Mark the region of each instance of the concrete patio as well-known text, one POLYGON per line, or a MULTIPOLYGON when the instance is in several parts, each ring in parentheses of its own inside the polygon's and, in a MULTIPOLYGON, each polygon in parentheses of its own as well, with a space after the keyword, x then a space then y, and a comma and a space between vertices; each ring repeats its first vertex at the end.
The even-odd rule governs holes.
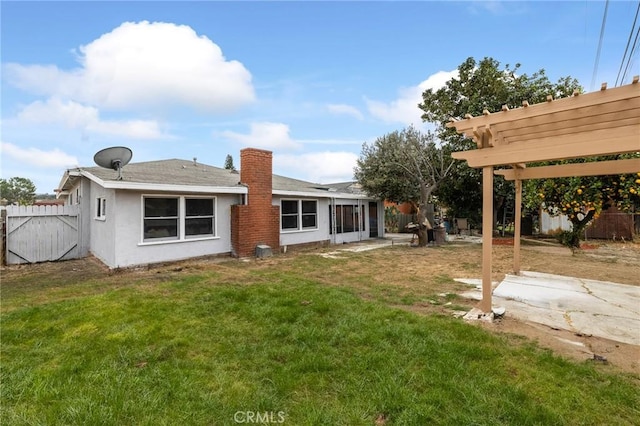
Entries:
MULTIPOLYGON (((591 335, 640 346, 640 287, 629 285, 564 276, 525 271, 518 275, 506 275, 503 281, 493 287, 493 306, 506 308, 506 315, 519 319, 546 325, 553 328, 563 329, 584 335, 591 335)), ((481 299, 480 280, 461 279, 457 281, 476 286, 475 290, 464 293, 463 296, 477 300, 481 299)))

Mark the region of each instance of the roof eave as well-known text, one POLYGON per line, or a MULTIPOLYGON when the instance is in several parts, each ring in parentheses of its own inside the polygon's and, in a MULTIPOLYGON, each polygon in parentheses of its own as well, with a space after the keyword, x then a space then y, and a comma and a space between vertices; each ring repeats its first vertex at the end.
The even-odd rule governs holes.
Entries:
POLYGON ((141 191, 181 192, 198 193, 205 193, 209 194, 213 193, 222 194, 248 194, 248 189, 243 186, 232 187, 222 186, 196 185, 157 184, 149 183, 130 182, 118 181, 106 181, 101 185, 105 188, 110 189, 136 190, 141 191))
POLYGON ((276 190, 272 190, 273 195, 283 196, 298 197, 326 198, 347 199, 359 199, 363 200, 367 199, 371 200, 376 198, 363 194, 344 193, 338 192, 325 192, 327 193, 304 191, 296 191, 276 190))

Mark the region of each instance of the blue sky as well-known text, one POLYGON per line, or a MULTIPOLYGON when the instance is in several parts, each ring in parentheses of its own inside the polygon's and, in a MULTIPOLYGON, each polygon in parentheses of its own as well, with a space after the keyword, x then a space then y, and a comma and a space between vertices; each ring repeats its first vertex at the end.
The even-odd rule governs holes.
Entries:
MULTIPOLYGON (((438 88, 455 75, 456 68, 469 56, 479 59, 490 56, 504 64, 522 63, 521 71, 530 74, 544 67, 552 81, 568 75, 576 78, 590 92, 605 3, 600 1, 530 2, 489 1, 465 2, 119 2, 0 2, 1 25, 2 177, 25 176, 36 184, 38 193, 53 192, 66 168, 93 165, 93 153, 108 146, 123 145, 134 150, 133 162, 173 158, 192 159, 221 168, 228 153, 239 168, 239 150, 250 146, 274 151, 274 173, 320 183, 350 180, 363 143, 411 124, 421 127, 420 94, 425 88, 438 88)), ((610 1, 595 86, 605 81, 614 86, 639 2, 610 1)), ((640 71, 640 60, 636 50, 625 84, 640 71)))

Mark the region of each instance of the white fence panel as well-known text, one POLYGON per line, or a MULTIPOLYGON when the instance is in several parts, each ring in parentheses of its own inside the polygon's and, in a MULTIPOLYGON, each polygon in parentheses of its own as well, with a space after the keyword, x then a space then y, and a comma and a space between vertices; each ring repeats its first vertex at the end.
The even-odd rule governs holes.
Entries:
POLYGON ((540 215, 540 233, 546 235, 553 234, 557 234, 564 231, 571 231, 573 227, 572 223, 566 215, 562 215, 551 216, 548 212, 542 211, 540 215))
POLYGON ((80 257, 79 244, 79 231, 80 219, 79 210, 77 205, 68 206, 49 205, 45 206, 8 206, 6 221, 6 264, 31 263, 71 259, 80 257))

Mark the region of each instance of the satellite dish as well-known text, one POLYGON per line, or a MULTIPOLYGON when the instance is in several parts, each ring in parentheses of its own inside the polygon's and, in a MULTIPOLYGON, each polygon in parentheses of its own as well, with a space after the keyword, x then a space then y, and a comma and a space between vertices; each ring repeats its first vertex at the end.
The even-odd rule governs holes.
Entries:
POLYGON ((116 147, 110 147, 101 150, 94 155, 94 162, 100 166, 118 171, 118 180, 122 180, 122 167, 129 163, 133 154, 130 148, 118 146, 116 147))

